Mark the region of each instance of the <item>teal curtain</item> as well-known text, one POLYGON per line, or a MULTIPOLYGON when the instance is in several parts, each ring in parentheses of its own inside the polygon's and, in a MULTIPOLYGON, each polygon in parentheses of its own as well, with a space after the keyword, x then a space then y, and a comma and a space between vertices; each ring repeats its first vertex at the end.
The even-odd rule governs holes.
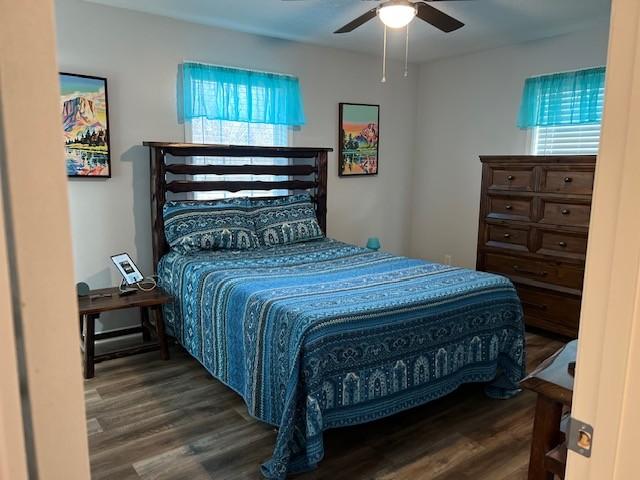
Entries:
POLYGON ((304 124, 305 120, 299 82, 296 77, 194 63, 185 63, 182 67, 183 113, 185 121, 203 117, 212 120, 226 120, 253 123, 299 126, 304 124))
POLYGON ((534 77, 526 80, 523 92, 522 101, 518 119, 518 127, 523 129, 540 126, 550 126, 596 124, 601 122, 603 107, 603 100, 605 77, 605 67, 534 77))

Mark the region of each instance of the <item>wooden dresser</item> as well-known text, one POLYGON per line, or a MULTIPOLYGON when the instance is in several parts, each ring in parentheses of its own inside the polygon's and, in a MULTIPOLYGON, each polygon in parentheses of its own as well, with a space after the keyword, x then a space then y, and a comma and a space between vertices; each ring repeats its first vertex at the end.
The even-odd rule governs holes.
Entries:
POLYGON ((523 306, 526 324, 569 337, 577 337, 587 241, 596 156, 482 156, 483 167, 478 244, 477 269, 507 276, 515 283, 523 306))

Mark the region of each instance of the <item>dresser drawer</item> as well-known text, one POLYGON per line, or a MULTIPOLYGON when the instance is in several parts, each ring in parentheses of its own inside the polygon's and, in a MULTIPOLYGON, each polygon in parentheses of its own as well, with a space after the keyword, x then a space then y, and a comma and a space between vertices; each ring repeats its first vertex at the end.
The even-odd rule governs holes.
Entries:
POLYGON ((543 180, 541 192, 552 193, 577 194, 584 194, 589 195, 593 192, 594 174, 594 170, 587 170, 549 169, 544 169, 543 180))
POLYGON ((565 225, 583 227, 588 228, 591 208, 589 204, 572 203, 546 199, 542 199, 542 216, 540 223, 559 225, 565 225))
POLYGON ((522 168, 505 166, 492 166, 489 170, 489 189, 494 190, 525 191, 534 191, 534 181, 533 168, 529 167, 522 168))
POLYGON ((528 251, 529 227, 525 227, 509 225, 502 225, 486 224, 485 237, 485 244, 490 247, 503 248, 524 251, 528 251))
POLYGON ((578 233, 562 232, 555 230, 550 230, 538 229, 536 237, 536 253, 548 255, 553 255, 580 259, 584 260, 586 256, 587 242, 587 235, 578 233))
POLYGON ((536 288, 519 285, 517 289, 522 305, 526 324, 541 328, 572 337, 577 336, 580 317, 581 303, 581 298, 577 296, 567 295, 536 288))
POLYGON ((576 290, 582 289, 584 270, 576 267, 558 262, 515 257, 506 255, 487 253, 485 256, 485 270, 496 273, 503 274, 508 276, 517 282, 518 278, 532 280, 538 282, 565 287, 576 290))
POLYGON ((491 195, 488 199, 489 206, 487 218, 505 219, 527 221, 531 221, 532 215, 532 198, 526 198, 503 196, 495 196, 491 195))

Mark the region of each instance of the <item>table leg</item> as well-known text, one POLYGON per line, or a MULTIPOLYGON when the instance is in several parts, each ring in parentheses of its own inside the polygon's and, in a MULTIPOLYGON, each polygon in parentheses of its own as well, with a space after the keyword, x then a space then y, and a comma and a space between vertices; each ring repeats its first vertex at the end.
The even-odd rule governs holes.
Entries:
POLYGON ((86 379, 93 378, 95 370, 94 365, 95 341, 94 337, 95 333, 95 322, 99 315, 97 314, 90 314, 85 316, 84 323, 84 378, 86 379))
POLYGON ((545 470, 545 455, 562 442, 562 434, 559 429, 562 415, 563 408, 562 404, 553 401, 541 395, 538 395, 536 407, 528 475, 528 480, 553 480, 555 475, 545 470))
POLYGON ((169 353, 167 339, 165 334, 165 330, 164 321, 162 313, 161 306, 153 306, 153 312, 156 328, 160 350, 162 360, 167 360, 170 358, 169 353))
POLYGON ((150 327, 149 322, 149 313, 148 308, 144 307, 140 307, 140 313, 142 333, 143 342, 148 342, 151 338, 149 328, 150 327))

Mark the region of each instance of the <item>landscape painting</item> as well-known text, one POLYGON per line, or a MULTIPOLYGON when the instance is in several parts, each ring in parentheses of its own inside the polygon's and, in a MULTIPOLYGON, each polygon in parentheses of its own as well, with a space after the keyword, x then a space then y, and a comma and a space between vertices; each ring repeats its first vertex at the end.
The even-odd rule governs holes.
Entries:
POLYGON ((339 117, 340 128, 339 139, 339 176, 375 175, 378 173, 379 161, 379 105, 341 103, 339 117))
POLYGON ((65 146, 65 153, 67 173, 70 177, 111 177, 109 138, 108 111, 107 82, 105 78, 65 73, 60 73, 60 79, 61 99, 60 104, 65 146))

